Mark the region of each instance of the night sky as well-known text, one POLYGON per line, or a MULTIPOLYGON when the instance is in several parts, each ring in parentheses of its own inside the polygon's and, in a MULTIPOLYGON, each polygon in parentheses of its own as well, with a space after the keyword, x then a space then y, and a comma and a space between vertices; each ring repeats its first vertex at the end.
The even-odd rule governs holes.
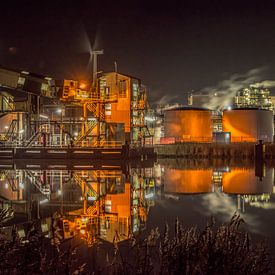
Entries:
POLYGON ((192 90, 198 91, 210 86, 214 87, 221 81, 229 78, 233 74, 244 74, 253 69, 262 67, 260 79, 275 79, 275 4, 270 1, 216 1, 164 1, 129 1, 59 1, 11 1, 7 5, 1 0, 0 19, 0 65, 22 69, 59 78, 85 78, 88 74, 87 66, 89 58, 89 44, 105 51, 104 56, 99 56, 99 70, 110 71, 114 70, 114 61, 117 62, 119 72, 133 75, 142 79, 143 83, 147 85, 151 102, 159 100, 185 103, 186 94, 192 90))

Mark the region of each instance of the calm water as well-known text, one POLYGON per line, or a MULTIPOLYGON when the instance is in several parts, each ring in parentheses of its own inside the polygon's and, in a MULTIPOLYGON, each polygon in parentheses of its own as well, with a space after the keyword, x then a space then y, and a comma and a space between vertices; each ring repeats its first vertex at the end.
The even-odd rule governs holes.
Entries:
POLYGON ((90 246, 99 238, 111 243, 115 238, 121 241, 125 240, 132 234, 141 230, 153 228, 157 226, 162 228, 166 222, 172 227, 177 217, 186 227, 195 225, 202 228, 212 215, 220 223, 229 221, 234 212, 239 212, 244 219, 248 228, 255 237, 262 240, 267 239, 271 249, 275 252, 275 237, 273 225, 275 218, 274 177, 274 168, 261 165, 255 167, 253 163, 224 163, 220 162, 176 160, 169 159, 155 163, 136 163, 126 164, 122 166, 115 163, 106 165, 101 164, 100 169, 89 163, 79 165, 53 164, 42 169, 39 163, 27 165, 19 162, 15 165, 1 165, 0 176, 0 197, 3 209, 9 209, 1 226, 4 233, 9 239, 11 225, 16 224, 18 234, 24 238, 25 234, 25 225, 29 220, 37 219, 41 221, 41 231, 50 238, 51 216, 56 212, 62 213, 63 223, 63 239, 73 236, 82 237, 90 246))

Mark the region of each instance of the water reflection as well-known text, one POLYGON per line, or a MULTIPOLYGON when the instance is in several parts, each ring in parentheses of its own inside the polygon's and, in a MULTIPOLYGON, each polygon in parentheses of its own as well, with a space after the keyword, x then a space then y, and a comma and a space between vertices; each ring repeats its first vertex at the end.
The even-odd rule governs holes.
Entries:
POLYGON ((99 240, 109 242, 126 240, 136 233, 146 229, 149 217, 151 226, 161 226, 166 213, 155 213, 164 210, 158 207, 164 201, 168 201, 172 198, 178 200, 177 209, 168 210, 167 219, 196 212, 199 202, 189 202, 188 211, 182 211, 181 198, 197 197, 204 208, 203 211, 206 216, 207 209, 219 214, 233 210, 245 211, 247 206, 261 208, 271 203, 274 181, 274 168, 261 164, 256 166, 252 163, 240 164, 204 161, 184 160, 168 160, 155 163, 130 163, 122 167, 115 164, 101 165, 101 169, 95 169, 93 165, 79 165, 71 169, 64 165, 56 165, 43 169, 38 165, 22 169, 9 166, 0 170, 0 193, 2 208, 2 220, 0 224, 7 237, 11 237, 11 225, 16 224, 17 234, 24 238, 26 234, 24 226, 34 219, 38 221, 38 230, 52 239, 54 226, 52 217, 55 212, 60 212, 59 227, 62 231, 62 239, 76 237, 85 240, 87 244, 91 246, 99 240), (154 215, 149 215, 149 211, 154 205, 154 215))
MULTIPOLYGON (((111 242, 115 240, 119 242, 127 239, 133 234, 143 229, 145 225, 150 206, 154 206, 155 186, 155 178, 153 164, 146 168, 146 165, 133 167, 129 166, 124 171, 115 165, 99 170, 95 170, 91 169, 87 170, 45 170, 11 169, 1 170, 0 194, 2 203, 2 209, 7 209, 11 208, 15 210, 6 220, 12 219, 12 223, 18 223, 17 228, 22 227, 22 221, 26 222, 37 219, 42 221, 40 232, 42 229, 51 237, 50 229, 52 225, 49 221, 45 222, 45 218, 50 217, 57 211, 60 213, 62 234, 64 239, 70 238, 77 235, 86 240, 90 246, 99 239, 111 242)), ((22 228, 16 233, 23 235, 22 228)), ((8 230, 8 226, 4 229, 8 230)))
POLYGON ((268 167, 263 163, 255 165, 248 163, 247 166, 230 166, 227 164, 222 165, 221 163, 215 164, 204 161, 200 161, 194 165, 194 161, 184 161, 183 163, 175 160, 167 164, 165 160, 162 164, 164 193, 169 194, 188 195, 203 194, 215 192, 216 194, 222 192, 222 193, 235 196, 237 200, 237 205, 236 210, 240 210, 245 211, 244 204, 260 207, 261 201, 263 204, 268 202, 273 192, 274 178, 274 167, 268 167))

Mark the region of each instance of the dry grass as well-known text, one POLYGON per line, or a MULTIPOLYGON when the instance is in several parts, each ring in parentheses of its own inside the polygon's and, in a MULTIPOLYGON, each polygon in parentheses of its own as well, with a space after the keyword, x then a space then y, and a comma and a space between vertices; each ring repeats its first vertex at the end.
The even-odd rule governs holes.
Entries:
MULTIPOLYGON (((158 228, 151 231, 147 236, 139 238, 132 236, 129 241, 120 243, 118 239, 114 240, 113 245, 108 251, 107 256, 99 256, 98 250, 100 246, 88 247, 86 253, 93 257, 85 260, 79 256, 77 247, 66 246, 62 248, 58 240, 58 234, 56 234, 51 243, 43 237, 30 229, 28 237, 29 242, 24 244, 16 237, 11 241, 0 240, 0 274, 118 274, 242 274, 271 274, 271 258, 264 246, 252 243, 247 232, 241 229, 242 220, 239 215, 234 215, 229 223, 218 226, 212 219, 202 231, 194 227, 184 228, 177 220, 172 233, 167 224, 163 233, 159 232, 158 228)), ((57 226, 52 232, 59 232, 57 226)))
POLYGON ((217 226, 213 220, 201 231, 194 227, 184 229, 180 223, 176 220, 174 233, 171 237, 169 233, 169 228, 167 224, 163 234, 159 233, 158 229, 152 230, 145 240, 138 240, 132 237, 131 244, 131 250, 126 253, 121 252, 118 246, 114 244, 116 251, 113 260, 106 273, 119 274, 221 274, 271 274, 271 258, 264 246, 257 244, 253 245, 247 232, 241 231, 240 226, 243 222, 239 215, 234 215, 228 224, 217 226))

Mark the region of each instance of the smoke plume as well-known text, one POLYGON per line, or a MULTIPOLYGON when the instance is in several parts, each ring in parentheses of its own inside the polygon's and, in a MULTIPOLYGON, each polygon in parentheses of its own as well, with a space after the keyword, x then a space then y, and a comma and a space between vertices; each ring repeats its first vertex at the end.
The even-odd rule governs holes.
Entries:
POLYGON ((236 94, 236 92, 242 89, 251 85, 255 87, 261 87, 268 88, 275 87, 275 80, 262 80, 264 77, 264 72, 268 67, 262 67, 258 68, 250 69, 247 73, 241 74, 233 74, 229 79, 223 80, 213 87, 208 87, 204 88, 201 92, 205 94, 209 95, 209 101, 202 106, 213 110, 218 109, 222 109, 226 107, 231 105, 236 94))

